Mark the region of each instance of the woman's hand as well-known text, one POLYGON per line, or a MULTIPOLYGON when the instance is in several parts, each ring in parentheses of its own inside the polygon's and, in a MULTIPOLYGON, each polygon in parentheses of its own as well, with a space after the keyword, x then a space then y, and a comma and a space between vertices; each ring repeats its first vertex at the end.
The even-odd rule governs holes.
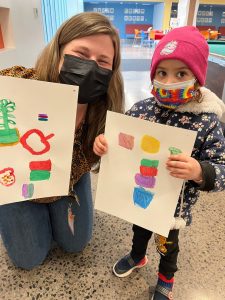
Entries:
POLYGON ((192 180, 198 182, 202 181, 202 170, 200 165, 198 161, 195 159, 184 154, 180 154, 176 155, 170 155, 166 163, 166 167, 170 173, 171 176, 182 179, 188 180, 192 180))
POLYGON ((99 156, 101 156, 107 153, 108 149, 108 145, 106 139, 103 134, 100 134, 100 135, 96 137, 94 142, 93 149, 94 153, 99 156))

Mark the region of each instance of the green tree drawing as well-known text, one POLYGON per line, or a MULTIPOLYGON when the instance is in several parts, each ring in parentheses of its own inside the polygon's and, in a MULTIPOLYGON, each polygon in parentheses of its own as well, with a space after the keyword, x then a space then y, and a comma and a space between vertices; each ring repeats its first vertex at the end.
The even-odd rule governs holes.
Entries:
POLYGON ((11 113, 15 110, 16 106, 15 103, 9 100, 5 99, 1 99, 0 102, 0 146, 4 146, 16 144, 18 143, 20 138, 19 136, 19 132, 17 128, 10 128, 11 125, 11 127, 16 125, 16 122, 12 119, 15 119, 15 116, 11 113))

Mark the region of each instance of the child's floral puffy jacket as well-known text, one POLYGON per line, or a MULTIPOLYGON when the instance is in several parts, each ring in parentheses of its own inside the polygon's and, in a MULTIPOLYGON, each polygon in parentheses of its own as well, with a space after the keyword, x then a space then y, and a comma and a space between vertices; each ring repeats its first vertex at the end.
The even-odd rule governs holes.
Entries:
POLYGON ((199 185, 193 181, 187 181, 185 185, 183 204, 181 208, 181 195, 180 195, 177 207, 175 213, 176 218, 179 214, 180 210, 182 210, 181 216, 185 221, 187 226, 192 222, 191 209, 194 204, 195 204, 199 196, 200 190, 205 191, 221 191, 225 189, 225 141, 221 124, 221 122, 225 122, 225 105, 213 92, 205 88, 201 88, 201 93, 202 95, 201 102, 193 101, 180 106, 175 110, 168 109, 159 105, 155 99, 156 98, 149 98, 136 103, 126 114, 131 116, 158 123, 197 131, 197 135, 194 147, 191 156, 199 161, 201 165, 203 173, 203 182, 199 185))

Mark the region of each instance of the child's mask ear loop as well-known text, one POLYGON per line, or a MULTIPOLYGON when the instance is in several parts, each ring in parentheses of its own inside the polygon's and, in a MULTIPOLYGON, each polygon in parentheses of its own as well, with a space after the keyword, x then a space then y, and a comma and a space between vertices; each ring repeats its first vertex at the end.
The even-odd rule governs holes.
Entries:
POLYGON ((193 97, 193 101, 198 101, 196 102, 201 103, 203 99, 202 100, 202 95, 200 90, 200 86, 198 81, 196 77, 195 80, 195 85, 194 83, 195 91, 195 95, 193 97))

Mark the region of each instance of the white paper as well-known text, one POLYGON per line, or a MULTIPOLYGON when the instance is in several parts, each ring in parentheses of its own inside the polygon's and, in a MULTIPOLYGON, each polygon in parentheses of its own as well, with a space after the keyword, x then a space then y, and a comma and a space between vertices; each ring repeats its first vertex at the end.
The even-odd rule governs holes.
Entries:
MULTIPOLYGON (((8 124, 11 129, 16 128, 19 132, 19 141, 17 144, 4 146, 1 143, 1 136, 6 122, 1 118, 0 121, 4 126, 0 127, 0 204, 3 204, 37 198, 65 195, 68 194, 71 169, 71 164, 75 125, 77 103, 78 87, 67 85, 24 79, 10 77, 0 76, 0 104, 3 99, 16 103, 14 112, 9 112, 9 116, 16 124, 8 124), (35 180, 31 177, 32 169, 36 175, 38 169, 35 163, 33 170, 30 166, 30 162, 51 162, 51 170, 47 171, 50 177, 44 180, 40 172, 42 180, 35 180), (9 168, 13 168, 15 176, 15 182, 11 185, 4 185, 1 171, 9 168), (25 140, 34 153, 40 153, 42 150, 49 150, 40 154, 34 154, 21 143, 23 135, 33 129, 37 130, 40 134, 33 133, 25 140), (41 120, 40 114, 45 114, 45 121, 41 120), (45 138, 51 134, 55 135, 46 140, 45 138), (24 190, 30 193, 24 194, 24 190), (39 139, 43 137, 43 142, 39 139), (46 144, 50 146, 46 149, 46 144)), ((46 166, 42 164, 41 172, 46 170, 46 166)), ((0 117, 4 116, 1 110, 0 112, 0 117)))
POLYGON ((109 145, 109 150, 107 154, 102 157, 95 202, 95 208, 102 211, 113 215, 164 236, 168 235, 183 182, 184 181, 170 176, 165 166, 168 157, 170 153, 168 147, 174 147, 179 149, 184 153, 191 155, 192 150, 196 136, 196 132, 170 126, 155 123, 108 111, 106 124, 105 135, 109 145), (135 181, 135 174, 140 173, 140 163, 143 158, 150 160, 159 160, 158 171, 157 176, 155 176, 155 184, 154 188, 146 188, 146 190, 154 193, 153 199, 146 208, 134 205, 133 196, 134 188, 138 186, 135 181), (144 135, 147 135, 156 138, 160 143, 159 152, 150 154, 142 150, 141 146, 141 142, 144 135), (119 146, 118 141, 119 132, 134 136, 134 146, 132 150, 119 146))

